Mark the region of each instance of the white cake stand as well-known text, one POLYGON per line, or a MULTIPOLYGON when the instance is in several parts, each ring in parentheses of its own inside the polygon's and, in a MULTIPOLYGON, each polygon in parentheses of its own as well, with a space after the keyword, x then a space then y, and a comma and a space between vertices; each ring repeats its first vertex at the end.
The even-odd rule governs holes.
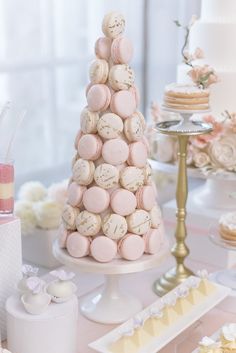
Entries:
MULTIPOLYGON (((194 178, 206 180, 204 184, 189 192, 188 200, 197 207, 201 207, 213 209, 224 210, 235 210, 236 200, 236 173, 232 172, 228 172, 210 173, 209 175, 205 175, 200 169, 193 167, 188 167, 188 176, 194 178)), ((165 172, 165 173, 176 174, 177 170, 177 164, 171 163, 165 163, 161 162, 151 159, 149 161, 154 171, 155 170, 159 170, 165 172)))
POLYGON ((104 274, 105 276, 105 283, 103 287, 96 290, 85 297, 80 303, 81 312, 89 319, 96 322, 107 324, 117 324, 125 321, 134 315, 142 309, 142 303, 137 298, 122 292, 119 287, 119 279, 120 275, 125 274, 139 272, 154 268, 161 264, 168 254, 168 244, 164 244, 158 255, 143 255, 138 261, 128 261, 118 258, 109 263, 98 263, 90 257, 86 257, 78 259, 70 256, 66 250, 60 248, 56 240, 53 247, 54 256, 63 264, 75 271, 79 271, 91 273, 104 274))
MULTIPOLYGON (((218 271, 211 274, 211 279, 220 284, 230 288, 232 289, 231 295, 236 297, 236 268, 231 268, 233 269, 227 269, 218 271)), ((210 227, 209 233, 209 237, 212 242, 216 245, 227 250, 236 251, 236 241, 231 241, 225 240, 220 236, 218 228, 218 224, 215 224, 210 227)))

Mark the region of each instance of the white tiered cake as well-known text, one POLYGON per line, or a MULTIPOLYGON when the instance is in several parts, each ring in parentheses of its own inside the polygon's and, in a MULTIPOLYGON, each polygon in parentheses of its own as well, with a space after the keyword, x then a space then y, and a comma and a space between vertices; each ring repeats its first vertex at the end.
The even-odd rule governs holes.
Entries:
MULTIPOLYGON (((195 23, 191 29, 189 44, 189 50, 191 54, 199 46, 204 52, 204 59, 198 60, 199 64, 206 63, 215 69, 219 78, 219 82, 211 87, 210 103, 213 114, 219 115, 226 109, 230 112, 236 111, 235 93, 236 73, 236 44, 235 40, 236 36, 236 0, 202 0, 201 15, 200 19, 195 23)), ((177 83, 187 83, 191 80, 187 74, 189 68, 184 64, 178 65, 177 78, 177 83)))

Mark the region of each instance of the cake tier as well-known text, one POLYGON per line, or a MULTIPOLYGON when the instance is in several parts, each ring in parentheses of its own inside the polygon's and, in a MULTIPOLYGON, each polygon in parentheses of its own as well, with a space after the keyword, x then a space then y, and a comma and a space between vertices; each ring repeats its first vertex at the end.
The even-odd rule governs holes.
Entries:
MULTIPOLYGON (((217 71, 217 75, 219 76, 219 82, 211 86, 210 101, 210 106, 212 110, 212 113, 219 116, 223 111, 227 109, 228 111, 232 112, 236 111, 235 93, 234 89, 236 81, 236 70, 234 71, 217 71)), ((188 84, 192 82, 187 73, 189 69, 186 65, 182 64, 177 67, 177 82, 183 84, 188 84)))
POLYGON ((222 22, 236 22, 236 1, 234 0, 202 0, 201 19, 205 21, 211 22, 215 21, 222 22))
POLYGON ((201 89, 191 84, 179 84, 173 83, 166 86, 163 100, 164 107, 182 110, 207 110, 209 107, 209 91, 201 89))
MULTIPOLYGON (((236 36, 236 23, 210 23, 200 20, 195 23, 191 30, 190 40, 189 45, 190 53, 194 52, 197 47, 200 47, 204 52, 204 59, 206 63, 218 70, 236 70, 236 44, 235 40, 236 36)), ((236 0, 235 3, 236 6, 236 0)))

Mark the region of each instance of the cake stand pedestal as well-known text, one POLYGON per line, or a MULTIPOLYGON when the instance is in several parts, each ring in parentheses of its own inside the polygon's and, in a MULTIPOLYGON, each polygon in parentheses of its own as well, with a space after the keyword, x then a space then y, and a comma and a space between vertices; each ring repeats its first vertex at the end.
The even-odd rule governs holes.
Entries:
POLYGON ((175 136, 177 136, 179 145, 179 151, 178 155, 179 159, 178 176, 176 194, 177 210, 176 214, 177 220, 176 233, 175 231, 176 243, 172 249, 172 253, 176 260, 176 266, 170 270, 154 283, 154 291, 161 297, 181 283, 188 277, 193 274, 192 271, 185 266, 184 262, 189 253, 189 250, 185 242, 187 236, 186 223, 186 205, 188 194, 188 189, 187 166, 186 162, 188 141, 190 136, 195 136, 210 133, 212 130, 212 126, 200 121, 192 121, 190 119, 193 114, 200 113, 204 114, 209 111, 189 111, 185 110, 179 111, 167 109, 163 108, 168 111, 176 112, 180 115, 181 119, 179 120, 165 121, 157 124, 155 130, 160 133, 175 136))
POLYGON ((122 292, 119 286, 119 280, 121 276, 125 274, 139 272, 154 268, 161 264, 168 254, 168 244, 164 244, 158 255, 143 255, 138 261, 128 261, 118 258, 109 263, 99 263, 89 257, 85 257, 79 259, 71 257, 65 249, 61 249, 56 241, 53 247, 54 256, 63 264, 75 271, 80 271, 84 272, 101 274, 105 275, 105 282, 104 286, 87 295, 85 298, 80 301, 80 309, 84 316, 93 321, 106 324, 117 324, 125 321, 139 312, 142 308, 142 303, 137 298, 122 292))
MULTIPOLYGON (((231 268, 233 269, 227 269, 218 271, 211 274, 211 279, 217 283, 223 285, 232 289, 231 296, 235 296, 236 298, 236 268, 231 268)), ((210 232, 209 237, 212 242, 216 245, 227 250, 236 251, 236 241, 224 240, 220 235, 218 229, 218 224, 210 227, 210 232)))

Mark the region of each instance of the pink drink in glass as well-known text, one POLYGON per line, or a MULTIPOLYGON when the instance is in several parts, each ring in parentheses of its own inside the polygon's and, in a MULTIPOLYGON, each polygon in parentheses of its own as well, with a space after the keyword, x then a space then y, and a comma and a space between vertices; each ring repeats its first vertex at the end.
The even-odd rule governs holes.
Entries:
POLYGON ((3 162, 5 163, 0 163, 0 214, 12 214, 14 209, 14 167, 12 162, 3 162))

